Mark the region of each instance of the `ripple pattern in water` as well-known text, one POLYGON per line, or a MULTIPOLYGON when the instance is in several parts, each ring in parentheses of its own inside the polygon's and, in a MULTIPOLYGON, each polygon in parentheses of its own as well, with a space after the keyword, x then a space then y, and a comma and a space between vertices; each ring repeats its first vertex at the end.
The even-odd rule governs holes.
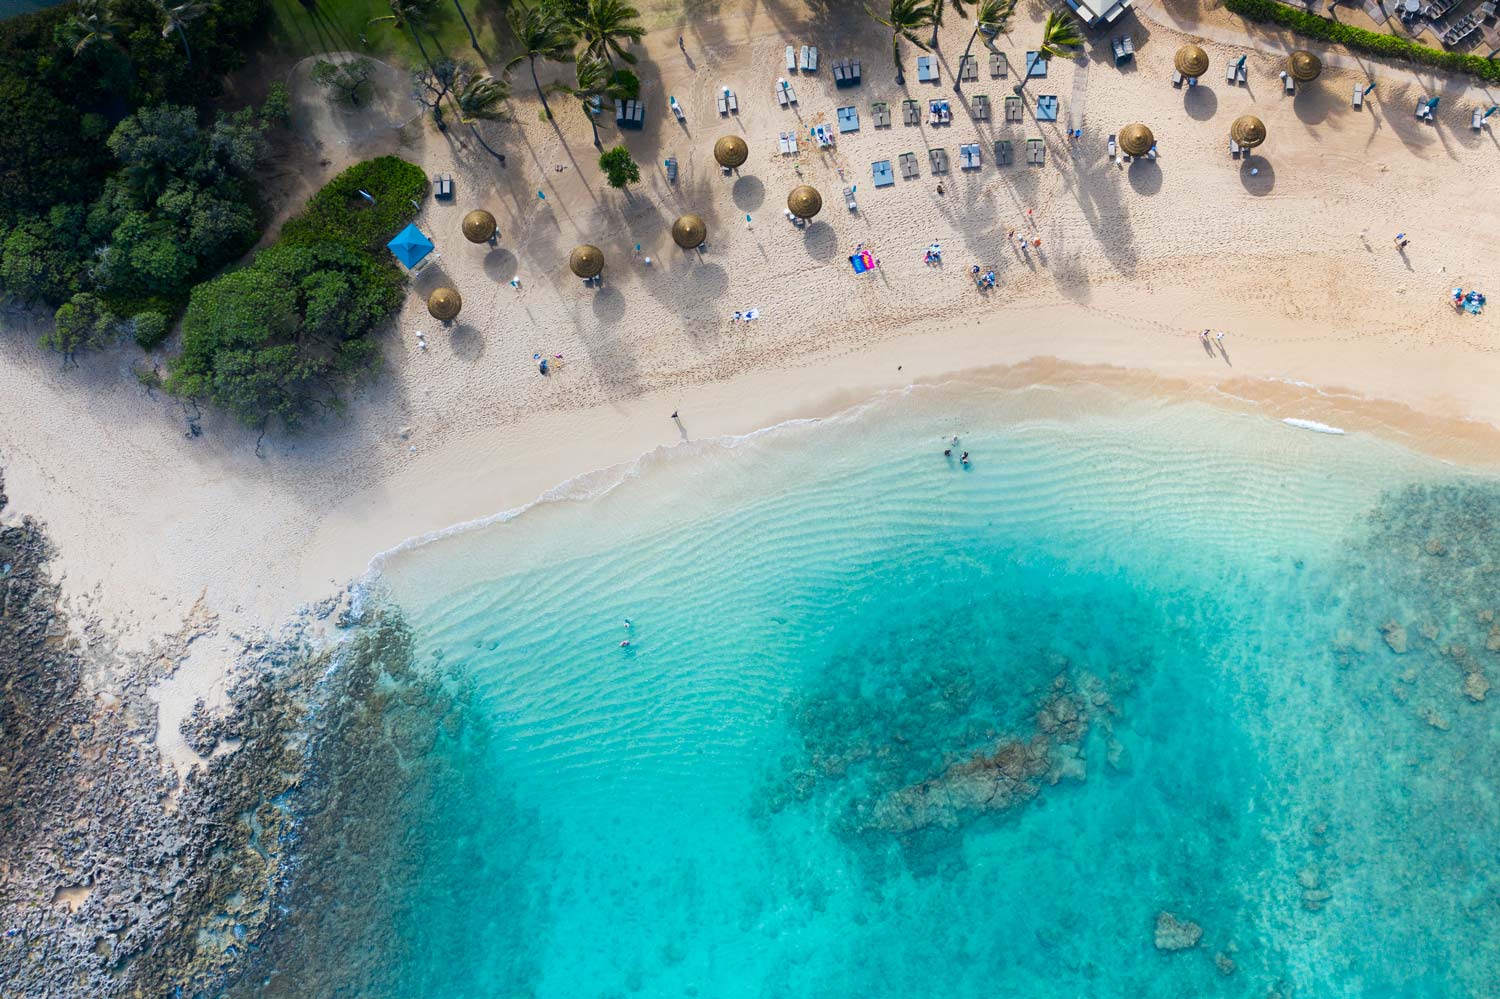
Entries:
MULTIPOLYGON (((409 551, 387 565, 383 586, 407 615, 417 669, 441 677, 468 720, 440 727, 415 771, 369 774, 413 789, 381 827, 404 843, 399 862, 347 884, 393 914, 370 951, 390 976, 363 975, 360 995, 577 996, 1468 996, 1489 994, 1499 962, 1500 734, 1486 690, 1500 652, 1500 488, 1372 442, 1299 433, 1275 423, 1184 405, 1146 405, 1070 389, 1072 396, 909 396, 821 426, 789 428, 738 447, 683 448, 657 458, 604 496, 546 504, 510 521, 409 551), (968 470, 940 454, 954 431, 974 457, 968 470)), ((300 994, 340 994, 340 953, 326 950, 318 981, 300 994)))

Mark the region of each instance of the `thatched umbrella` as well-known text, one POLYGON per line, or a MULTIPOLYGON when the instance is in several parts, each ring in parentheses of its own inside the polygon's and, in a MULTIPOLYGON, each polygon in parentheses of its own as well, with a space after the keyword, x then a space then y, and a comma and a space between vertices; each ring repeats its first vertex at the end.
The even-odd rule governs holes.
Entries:
POLYGON ((575 275, 584 279, 590 279, 596 277, 602 272, 604 265, 604 258, 601 250, 596 246, 585 244, 574 248, 570 255, 569 262, 570 268, 575 275))
POLYGON ((1241 146, 1247 148, 1253 148, 1259 146, 1266 138, 1266 129, 1264 123, 1257 117, 1253 115, 1243 115, 1233 121, 1230 131, 1230 137, 1241 146))
POLYGON ((1287 71, 1292 78, 1298 82, 1305 83, 1313 81, 1320 75, 1322 66, 1319 58, 1307 50, 1297 50, 1290 53, 1287 60, 1287 71))
POLYGON ((822 206, 822 199, 820 193, 810 185, 800 185, 791 191, 787 200, 788 209, 796 216, 803 219, 810 219, 817 215, 822 206))
POLYGON ((495 219, 491 213, 482 209, 476 209, 467 213, 462 220, 462 231, 467 240, 475 244, 488 242, 494 235, 497 227, 495 219))
POLYGON ((732 169, 736 168, 743 164, 748 158, 748 147, 744 139, 736 135, 727 135, 718 139, 714 146, 714 156, 719 165, 725 168, 732 169))
POLYGON ((1193 78, 1201 77, 1207 71, 1209 64, 1209 58, 1206 52, 1196 44, 1185 44, 1177 51, 1175 57, 1175 67, 1184 77, 1193 78))
POLYGON ((1120 131, 1118 139, 1119 146, 1124 153, 1133 157, 1145 156, 1150 150, 1155 141, 1153 134, 1147 126, 1141 123, 1133 123, 1126 126, 1120 131))
POLYGON ((430 294, 427 301, 428 310, 432 317, 444 322, 452 321, 459 313, 462 303, 461 297, 455 289, 448 287, 439 287, 430 294))
POLYGON ((704 222, 698 215, 688 214, 680 217, 675 221, 672 227, 672 238, 677 245, 686 250, 694 249, 702 245, 706 238, 706 226, 704 222))

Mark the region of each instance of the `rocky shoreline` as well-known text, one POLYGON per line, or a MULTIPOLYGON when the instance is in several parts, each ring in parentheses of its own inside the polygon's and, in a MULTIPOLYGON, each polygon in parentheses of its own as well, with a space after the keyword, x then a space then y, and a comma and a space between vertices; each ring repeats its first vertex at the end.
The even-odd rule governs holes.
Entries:
POLYGON ((183 727, 190 745, 208 758, 180 780, 156 749, 156 708, 146 690, 173 670, 193 638, 214 625, 211 613, 198 609, 181 633, 136 656, 121 655, 97 621, 68 619, 50 569, 51 546, 41 523, 27 517, 0 525, 0 977, 11 999, 58 997, 206 996, 221 991, 276 922, 277 899, 285 893, 295 822, 281 797, 308 778, 318 740, 305 735, 309 713, 328 692, 321 679, 332 651, 313 646, 307 625, 338 608, 332 601, 274 639, 246 638, 240 652, 227 713, 196 712, 183 727))

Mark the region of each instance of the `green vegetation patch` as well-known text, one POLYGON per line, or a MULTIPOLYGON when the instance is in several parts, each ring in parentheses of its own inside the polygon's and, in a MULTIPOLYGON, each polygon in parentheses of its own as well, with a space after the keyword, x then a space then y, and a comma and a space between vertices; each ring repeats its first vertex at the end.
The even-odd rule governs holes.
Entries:
MULTIPOLYGON (((406 279, 384 245, 418 213, 427 182, 420 168, 395 157, 382 157, 347 169, 311 198, 304 213, 286 223, 276 244, 258 253, 251 264, 194 288, 182 325, 182 353, 171 364, 165 388, 178 396, 203 400, 224 409, 246 425, 263 427, 274 420, 293 430, 311 413, 341 408, 343 388, 378 363, 379 351, 370 335, 401 304, 406 279), (362 189, 376 198, 373 206, 360 193, 362 189)), ((74 323, 87 332, 86 315, 74 323)))
POLYGON ((1409 39, 1350 26, 1270 0, 1224 0, 1227 9, 1249 20, 1277 25, 1316 40, 1342 45, 1352 50, 1390 59, 1404 59, 1456 73, 1467 73, 1490 82, 1500 82, 1500 63, 1477 55, 1439 50, 1420 45, 1409 39))

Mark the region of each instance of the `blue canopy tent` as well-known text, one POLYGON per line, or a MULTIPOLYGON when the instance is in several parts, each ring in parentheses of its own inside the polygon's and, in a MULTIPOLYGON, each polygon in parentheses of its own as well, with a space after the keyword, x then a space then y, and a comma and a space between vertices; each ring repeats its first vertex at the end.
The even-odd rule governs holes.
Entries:
POLYGON ((409 269, 413 268, 433 251, 435 244, 413 224, 409 224, 395 238, 388 243, 388 247, 401 263, 409 269))

